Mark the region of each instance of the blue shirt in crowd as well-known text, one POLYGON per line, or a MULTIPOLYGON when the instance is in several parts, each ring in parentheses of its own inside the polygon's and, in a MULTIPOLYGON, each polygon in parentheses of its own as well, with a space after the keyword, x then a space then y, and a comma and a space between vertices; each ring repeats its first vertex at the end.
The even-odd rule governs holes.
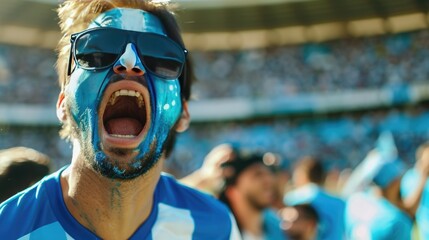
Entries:
POLYGON ((281 222, 280 218, 277 215, 273 210, 269 209, 268 209, 263 212, 264 224, 264 235, 265 239, 270 240, 286 240, 287 238, 284 233, 280 226, 281 222))
POLYGON ((344 236, 344 215, 345 203, 343 200, 328 193, 315 184, 308 184, 290 192, 286 195, 284 200, 286 204, 291 206, 299 204, 310 204, 315 209, 319 216, 318 240, 341 240, 344 236))
POLYGON ((345 217, 346 233, 346 238, 352 240, 365 239, 388 240, 410 240, 411 238, 412 222, 410 217, 383 197, 377 197, 370 193, 359 192, 350 196, 346 203, 345 217))
MULTIPOLYGON (((419 206, 416 213, 416 221, 420 238, 421 239, 429 239, 429 187, 428 180, 427 180, 424 188, 419 206)), ((401 181, 401 194, 403 198, 410 196, 415 190, 418 185, 419 179, 423 176, 414 168, 407 171, 403 177, 401 181)))

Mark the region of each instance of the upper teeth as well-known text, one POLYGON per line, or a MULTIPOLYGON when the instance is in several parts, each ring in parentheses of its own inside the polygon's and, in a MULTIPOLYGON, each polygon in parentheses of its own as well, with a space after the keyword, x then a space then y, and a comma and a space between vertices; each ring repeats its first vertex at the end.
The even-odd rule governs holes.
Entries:
POLYGON ((117 97, 122 96, 128 96, 135 97, 137 98, 137 102, 139 107, 142 107, 144 104, 143 96, 139 92, 132 90, 128 90, 122 89, 113 93, 110 99, 109 98, 109 103, 112 105, 114 105, 117 99, 117 97))

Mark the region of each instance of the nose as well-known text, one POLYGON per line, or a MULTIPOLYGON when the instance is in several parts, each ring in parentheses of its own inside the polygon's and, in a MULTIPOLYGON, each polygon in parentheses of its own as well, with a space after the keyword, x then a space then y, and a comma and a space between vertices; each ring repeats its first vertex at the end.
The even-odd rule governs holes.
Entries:
POLYGON ((132 76, 140 76, 144 75, 145 71, 140 59, 138 56, 137 51, 132 43, 128 43, 124 52, 116 63, 114 64, 113 69, 115 73, 120 74, 124 74, 132 76))

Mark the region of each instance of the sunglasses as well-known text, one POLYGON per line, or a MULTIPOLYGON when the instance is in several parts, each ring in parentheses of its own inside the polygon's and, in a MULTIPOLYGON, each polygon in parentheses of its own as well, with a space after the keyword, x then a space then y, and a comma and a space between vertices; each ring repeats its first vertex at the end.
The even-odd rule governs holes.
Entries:
POLYGON ((166 36, 154 33, 131 31, 113 28, 104 28, 96 28, 77 33, 71 35, 71 49, 68 68, 68 75, 72 75, 71 62, 72 55, 76 65, 85 70, 99 70, 111 67, 117 62, 124 52, 128 43, 133 43, 137 50, 140 59, 146 70, 159 77, 165 79, 170 80, 179 78, 184 68, 187 51, 178 44, 166 36))

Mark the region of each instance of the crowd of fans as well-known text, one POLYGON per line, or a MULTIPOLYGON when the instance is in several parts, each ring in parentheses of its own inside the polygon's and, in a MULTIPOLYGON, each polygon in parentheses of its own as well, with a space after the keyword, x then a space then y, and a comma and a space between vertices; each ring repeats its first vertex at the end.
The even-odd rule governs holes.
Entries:
POLYGON ((304 93, 331 93, 337 91, 371 88, 377 88, 426 81, 429 75, 429 30, 414 33, 358 39, 346 39, 320 44, 309 44, 298 46, 288 46, 279 48, 238 51, 193 52, 193 56, 196 66, 196 76, 199 81, 195 86, 196 97, 200 99, 211 98, 239 97, 252 98, 279 98, 304 93))
POLYGON ((426 125, 429 121, 429 111, 412 109, 413 111, 394 110, 384 111, 375 111, 322 118, 297 119, 293 120, 284 118, 242 123, 194 124, 189 131, 179 135, 174 159, 170 159, 168 164, 177 176, 181 176, 200 166, 204 156, 213 146, 226 142, 261 151, 272 151, 280 155, 287 169, 295 160, 303 156, 310 155, 316 156, 322 160, 328 168, 336 168, 341 169, 356 166, 373 147, 380 133, 387 131, 392 132, 396 142, 400 157, 406 162, 410 164, 414 162, 414 155, 416 147, 429 138, 429 129, 426 125))
POLYGON ((38 127, 32 126, 25 127, 19 126, 0 126, 0 149, 4 149, 19 146, 24 146, 32 148, 41 152, 49 156, 52 160, 51 165, 53 170, 57 169, 70 163, 71 149, 71 145, 61 139, 58 133, 60 126, 47 126, 43 127, 37 126, 38 127))
POLYGON ((56 59, 55 53, 51 50, 45 49, 26 48, 14 46, 0 45, 0 103, 3 104, 11 103, 16 104, 55 104, 58 94, 59 88, 57 75, 54 68, 56 59))

